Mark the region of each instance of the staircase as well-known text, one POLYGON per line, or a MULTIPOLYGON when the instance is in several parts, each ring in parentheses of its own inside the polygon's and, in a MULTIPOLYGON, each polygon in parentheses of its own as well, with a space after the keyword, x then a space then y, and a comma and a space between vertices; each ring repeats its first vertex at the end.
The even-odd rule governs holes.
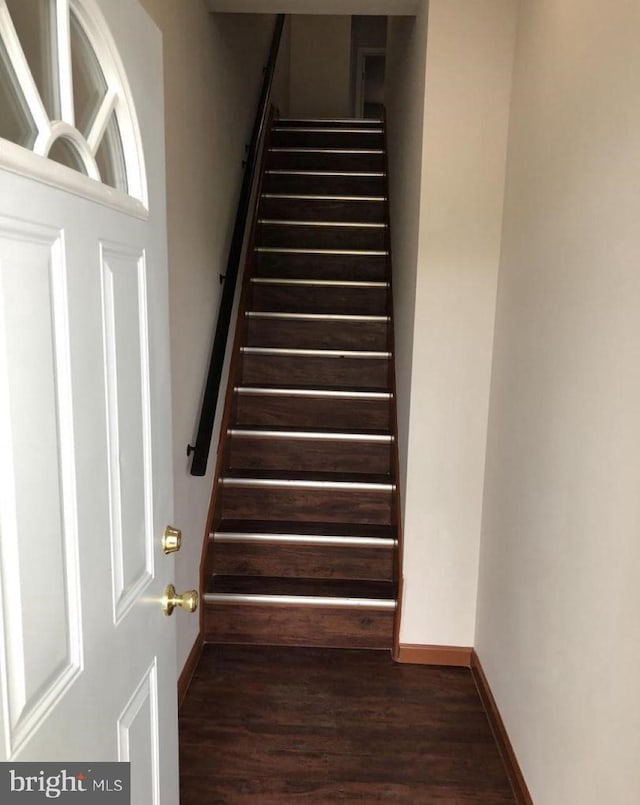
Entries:
POLYGON ((385 141, 382 121, 363 120, 323 121, 274 120, 268 139, 252 248, 239 311, 239 323, 225 411, 211 519, 211 533, 204 563, 204 636, 210 642, 382 648, 393 646, 397 589, 398 541, 397 467, 385 141))

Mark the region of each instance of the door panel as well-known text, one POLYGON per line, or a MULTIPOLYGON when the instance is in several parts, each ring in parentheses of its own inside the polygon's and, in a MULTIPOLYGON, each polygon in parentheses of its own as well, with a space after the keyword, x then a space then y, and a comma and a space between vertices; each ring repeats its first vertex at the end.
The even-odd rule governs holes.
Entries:
POLYGON ((110 479, 111 545, 114 602, 116 623, 124 616, 153 575, 153 538, 151 470, 150 461, 151 442, 147 412, 149 411, 148 344, 146 305, 146 268, 144 254, 102 244, 101 251, 102 313, 107 391, 108 462, 110 479), (126 449, 127 461, 121 460, 126 449))
POLYGON ((0 222, 0 430, 3 434, 0 458, 0 510, 2 521, 2 540, 0 544, 1 577, 5 600, 11 602, 11 617, 4 620, 5 647, 2 656, 2 675, 6 680, 9 752, 16 752, 27 741, 42 716, 66 690, 80 669, 77 537, 74 514, 74 490, 72 462, 60 460, 60 456, 72 456, 69 365, 64 260, 60 232, 4 218, 0 222), (41 549, 38 563, 33 563, 31 545, 19 535, 37 534, 41 549))
POLYGON ((158 712, 157 666, 154 662, 134 692, 118 720, 118 736, 119 740, 118 760, 129 761, 137 768, 137 773, 132 782, 131 802, 141 805, 157 805, 160 801, 159 756, 158 737, 159 733, 158 712))

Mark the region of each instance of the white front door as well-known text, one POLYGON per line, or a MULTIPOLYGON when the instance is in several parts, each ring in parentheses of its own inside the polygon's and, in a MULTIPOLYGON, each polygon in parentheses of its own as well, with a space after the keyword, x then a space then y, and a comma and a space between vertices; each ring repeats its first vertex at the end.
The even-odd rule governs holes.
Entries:
POLYGON ((171 433, 161 54, 158 33, 135 0, 0 0, 3 100, 14 90, 13 122, 0 122, 15 143, 0 143, 0 760, 77 761, 131 760, 133 804, 174 805, 178 802, 175 620, 162 613, 162 594, 173 578, 173 559, 163 554, 160 538, 172 518, 171 433), (54 87, 49 98, 32 48, 51 25, 54 87), (32 43, 19 9, 49 8, 32 43))

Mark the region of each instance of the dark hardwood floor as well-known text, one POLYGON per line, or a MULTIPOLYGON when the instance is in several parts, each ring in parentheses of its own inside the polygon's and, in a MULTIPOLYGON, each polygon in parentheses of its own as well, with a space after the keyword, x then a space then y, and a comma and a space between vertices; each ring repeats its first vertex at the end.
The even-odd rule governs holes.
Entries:
POLYGON ((470 672, 466 669, 394 664, 388 652, 361 650, 207 645, 180 713, 181 805, 209 805, 213 803, 262 803, 397 802, 425 805, 444 803, 514 804, 515 800, 470 672))

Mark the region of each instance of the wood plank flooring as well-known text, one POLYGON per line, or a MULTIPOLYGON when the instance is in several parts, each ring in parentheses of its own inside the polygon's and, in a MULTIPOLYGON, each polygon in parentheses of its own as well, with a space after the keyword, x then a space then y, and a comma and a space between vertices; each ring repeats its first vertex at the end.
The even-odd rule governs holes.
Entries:
POLYGON ((387 652, 359 650, 207 645, 180 713, 181 805, 210 805, 214 803, 247 803, 265 805, 272 803, 391 802, 421 805, 463 804, 512 805, 515 801, 470 672, 466 669, 395 664, 387 652))

